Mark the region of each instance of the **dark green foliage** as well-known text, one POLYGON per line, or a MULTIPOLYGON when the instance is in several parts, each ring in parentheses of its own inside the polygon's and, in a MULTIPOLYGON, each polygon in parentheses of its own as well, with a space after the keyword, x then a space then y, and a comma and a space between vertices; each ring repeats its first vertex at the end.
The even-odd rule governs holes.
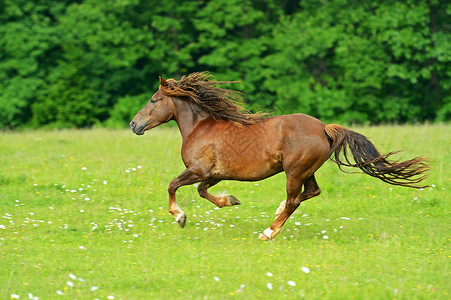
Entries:
POLYGON ((150 99, 151 96, 143 94, 144 95, 130 96, 126 96, 119 99, 112 109, 110 113, 110 118, 106 122, 107 127, 115 127, 122 128, 126 125, 128 125, 130 121, 143 106, 146 100, 150 99))
POLYGON ((420 1, 403 3, 395 1, 371 2, 343 1, 321 2, 308 1, 300 12, 288 18, 283 18, 274 31, 276 51, 265 59, 266 64, 271 71, 265 87, 277 94, 277 105, 284 111, 290 112, 294 110, 304 111, 324 119, 335 119, 342 122, 399 122, 433 120, 437 118, 444 120, 448 118, 444 104, 449 94, 450 73, 450 28, 443 17, 450 15, 450 7, 446 10, 444 5, 430 4, 420 1), (283 82, 291 82, 288 94, 283 82))
POLYGON ((451 117, 451 6, 444 1, 329 1, 219 0, 211 1, 67 0, 63 1, 49 0, 5 0, 0 3, 0 127, 48 126, 57 127, 84 127, 99 124, 116 127, 127 126, 129 118, 141 108, 158 87, 158 75, 179 79, 181 75, 209 69, 220 80, 241 80, 233 88, 247 93, 247 107, 255 111, 268 110, 278 113, 306 112, 325 121, 368 123, 431 121, 449 121, 451 117))
POLYGON ((45 0, 28 1, 24 0, 4 0, 0 4, 0 127, 17 127, 29 122, 32 116, 31 111, 31 106, 45 87, 45 79, 56 65, 55 60, 60 58, 60 52, 57 50, 61 42, 61 33, 58 29, 56 17, 64 13, 67 1, 45 0))

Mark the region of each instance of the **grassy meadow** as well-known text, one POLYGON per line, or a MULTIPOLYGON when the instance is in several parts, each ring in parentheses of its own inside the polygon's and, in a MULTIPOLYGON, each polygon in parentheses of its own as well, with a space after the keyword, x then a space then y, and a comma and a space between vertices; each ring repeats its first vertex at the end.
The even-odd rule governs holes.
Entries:
POLYGON ((404 149, 397 157, 405 159, 420 155, 430 158, 432 171, 425 183, 431 186, 422 190, 391 186, 366 175, 342 173, 334 163, 328 162, 315 174, 323 194, 303 203, 287 222, 278 237, 266 243, 258 239, 258 234, 272 223, 276 209, 285 196, 285 178, 283 173, 258 183, 223 181, 211 189, 212 193, 226 191, 239 199, 243 205, 218 209, 213 204, 199 197, 195 186, 182 187, 177 193, 178 204, 186 212, 188 219, 185 229, 180 229, 167 210, 167 186, 184 168, 180 155, 181 138, 177 129, 163 126, 138 137, 128 130, 79 130, 3 132, 0 137, 0 299, 13 299, 198 299, 450 299, 449 265, 451 172, 450 164, 451 125, 406 126, 357 127, 353 129, 368 136, 382 152, 404 149))

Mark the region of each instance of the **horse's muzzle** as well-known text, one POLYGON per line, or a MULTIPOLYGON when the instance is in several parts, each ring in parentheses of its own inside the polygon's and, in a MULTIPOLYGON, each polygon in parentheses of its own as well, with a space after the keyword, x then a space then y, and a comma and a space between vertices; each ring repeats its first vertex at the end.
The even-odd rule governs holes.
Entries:
POLYGON ((143 135, 144 133, 144 126, 141 126, 137 127, 137 123, 133 121, 131 121, 130 124, 130 126, 133 132, 138 135, 143 135))

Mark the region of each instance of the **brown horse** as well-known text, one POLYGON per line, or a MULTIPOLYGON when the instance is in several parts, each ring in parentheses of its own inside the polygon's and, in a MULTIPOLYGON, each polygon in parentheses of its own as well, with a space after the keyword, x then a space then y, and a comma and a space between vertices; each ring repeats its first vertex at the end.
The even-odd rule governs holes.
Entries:
POLYGON ((357 167, 367 174, 390 184, 419 188, 418 183, 425 178, 428 167, 420 156, 403 162, 391 162, 387 159, 393 152, 381 155, 375 147, 365 136, 335 124, 326 125, 314 117, 303 114, 268 116, 261 114, 252 114, 243 108, 239 92, 218 87, 226 82, 214 81, 209 73, 202 72, 182 77, 180 81, 160 79, 160 88, 130 122, 130 126, 135 134, 142 135, 145 131, 172 120, 177 122, 182 138, 181 156, 187 169, 171 182, 168 188, 169 198, 169 211, 182 228, 185 224, 186 216, 176 203, 175 193, 179 187, 200 182, 198 189, 198 194, 219 207, 241 204, 234 196, 228 195, 213 196, 207 189, 223 180, 258 181, 284 171, 287 179, 286 186, 287 199, 281 203, 276 212, 276 219, 259 237, 263 240, 273 239, 278 235, 286 221, 302 202, 320 194, 320 189, 315 179, 315 173, 330 157, 340 168, 344 166, 357 167), (355 163, 349 160, 350 153, 355 163))

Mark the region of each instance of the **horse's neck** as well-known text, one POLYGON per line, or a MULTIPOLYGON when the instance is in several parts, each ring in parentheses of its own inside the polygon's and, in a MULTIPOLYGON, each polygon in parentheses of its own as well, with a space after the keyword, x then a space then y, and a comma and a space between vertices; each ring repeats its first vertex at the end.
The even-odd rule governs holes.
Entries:
POLYGON ((188 136, 194 129, 200 121, 212 117, 204 111, 196 104, 192 102, 178 98, 173 97, 174 111, 174 118, 177 123, 182 136, 182 139, 188 136))

